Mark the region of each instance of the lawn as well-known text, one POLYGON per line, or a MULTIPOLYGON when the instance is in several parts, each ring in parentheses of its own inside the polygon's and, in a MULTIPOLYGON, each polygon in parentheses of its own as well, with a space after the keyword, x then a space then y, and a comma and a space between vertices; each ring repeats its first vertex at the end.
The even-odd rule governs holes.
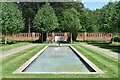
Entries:
POLYGON ((109 50, 120 53, 120 43, 113 43, 111 44, 93 44, 91 45, 97 46, 101 48, 109 49, 109 50))
POLYGON ((56 74, 11 74, 17 69, 24 63, 28 60, 40 50, 47 45, 44 44, 38 45, 28 49, 26 49, 16 54, 14 54, 5 58, 2 60, 3 64, 2 63, 3 78, 117 78, 118 76, 118 60, 107 56, 103 54, 90 49, 81 45, 77 43, 78 44, 72 44, 74 47, 86 57, 90 60, 101 69, 106 73, 102 74, 60 74, 62 75, 56 74))
POLYGON ((105 72, 105 74, 97 75, 97 76, 101 77, 99 76, 104 77, 109 77, 107 78, 112 77, 118 77, 118 60, 108 56, 102 53, 94 51, 94 50, 89 49, 89 48, 82 45, 73 45, 76 49, 90 60, 101 69, 105 72))
POLYGON ((18 43, 14 44, 2 44, 2 46, 0 46, 2 51, 5 51, 15 48, 25 45, 30 44, 28 43, 18 43))

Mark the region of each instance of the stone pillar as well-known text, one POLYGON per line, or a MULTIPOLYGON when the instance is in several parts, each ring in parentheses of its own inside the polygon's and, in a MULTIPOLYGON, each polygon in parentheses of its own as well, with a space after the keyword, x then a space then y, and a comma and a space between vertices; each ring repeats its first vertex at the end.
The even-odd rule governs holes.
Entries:
POLYGON ((84 39, 82 40, 86 40, 87 36, 87 33, 85 31, 84 35, 84 39))
POLYGON ((36 39, 35 38, 35 34, 36 33, 32 32, 32 40, 36 39))
POLYGON ((52 42, 55 41, 55 33, 52 33, 52 37, 51 35, 52 39, 52 42))
POLYGON ((67 41, 68 37, 68 34, 66 33, 64 33, 64 41, 67 41))
POLYGON ((12 36, 12 40, 14 40, 15 34, 12 34, 11 38, 12 36))

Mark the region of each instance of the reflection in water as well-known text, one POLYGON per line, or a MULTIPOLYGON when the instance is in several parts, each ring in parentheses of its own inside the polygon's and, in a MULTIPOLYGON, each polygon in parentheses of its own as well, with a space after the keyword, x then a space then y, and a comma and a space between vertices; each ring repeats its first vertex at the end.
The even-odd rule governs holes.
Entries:
POLYGON ((55 50, 58 50, 59 48, 60 47, 55 47, 55 50))

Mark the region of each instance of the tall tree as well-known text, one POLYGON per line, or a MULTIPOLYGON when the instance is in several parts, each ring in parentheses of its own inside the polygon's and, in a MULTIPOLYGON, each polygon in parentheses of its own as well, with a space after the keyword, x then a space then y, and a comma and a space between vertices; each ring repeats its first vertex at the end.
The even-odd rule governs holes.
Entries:
POLYGON ((27 32, 30 33, 34 31, 33 26, 33 21, 34 17, 38 10, 41 6, 42 4, 43 6, 43 3, 39 3, 38 1, 38 3, 32 2, 20 2, 16 4, 19 6, 19 10, 20 8, 23 14, 22 13, 23 18, 24 16, 25 28, 23 32, 27 32))
POLYGON ((117 5, 117 2, 110 2, 102 8, 100 9, 100 13, 98 17, 99 17, 98 20, 99 28, 100 32, 110 33, 114 33, 118 32, 118 23, 119 19, 118 21, 119 17, 119 14, 116 9, 117 5))
POLYGON ((113 25, 117 27, 117 31, 115 32, 120 33, 120 1, 116 3, 116 8, 115 6, 116 12, 116 18, 115 16, 116 20, 115 18, 116 22, 114 24, 116 25, 113 25))
MULTIPOLYGON (((22 17, 22 13, 21 12, 18 8, 17 5, 13 4, 15 3, 10 3, 6 2, 8 3, 2 2, 4 3, 0 3, 2 7, 1 8, 1 18, 0 16, 1 20, 0 18, 1 22, 0 20, 2 27, 2 34, 4 34, 6 38, 6 35, 12 35, 13 33, 17 33, 24 29, 24 25, 22 17)), ((5 42, 6 44, 6 39, 5 42)))
POLYGON ((71 44, 72 42, 72 33, 77 33, 79 29, 81 29, 80 21, 78 16, 79 14, 76 9, 72 8, 70 9, 65 10, 62 14, 61 18, 60 22, 61 20, 60 24, 64 30, 65 31, 67 31, 71 33, 71 44))
POLYGON ((81 20, 80 18, 81 22, 81 25, 85 27, 85 31, 88 32, 96 32, 111 33, 116 33, 120 32, 119 25, 120 21, 119 18, 120 14, 119 16, 120 12, 120 5, 119 7, 120 2, 109 2, 108 4, 99 9, 94 10, 86 9, 85 7, 84 12, 84 16, 83 14, 81 20))
MULTIPOLYGON (((21 2, 17 4, 21 10, 22 10, 25 23, 25 27, 24 32, 30 32, 35 31, 33 25, 33 20, 36 14, 39 9, 40 8, 42 8, 40 7, 46 3, 44 2, 41 3, 37 2, 38 3, 34 2, 30 3, 32 2, 21 2)), ((83 12, 83 7, 84 7, 82 3, 75 1, 77 2, 50 2, 50 5, 54 8, 56 16, 58 17, 58 23, 59 25, 61 15, 62 13, 65 9, 74 8, 78 11, 81 16, 85 13, 81 13, 83 12)), ((54 32, 62 32, 61 26, 60 26, 56 28, 55 28, 54 32)))
POLYGON ((57 17, 56 16, 53 8, 51 7, 49 3, 47 3, 41 7, 41 10, 40 8, 36 15, 34 21, 34 27, 37 32, 44 32, 48 33, 53 31, 58 25, 57 17))
MULTIPOLYGON (((61 16, 63 11, 67 9, 74 8, 77 10, 80 15, 79 16, 80 20, 81 20, 80 16, 81 14, 81 18, 82 17, 84 13, 83 12, 84 5, 80 2, 78 1, 74 2, 55 2, 51 3, 51 7, 52 5, 55 10, 56 15, 58 18, 58 22, 60 25, 61 16)), ((58 32, 63 32, 63 30, 61 26, 58 26, 60 27, 56 27, 58 28, 54 30, 57 32, 60 31, 58 32)), ((82 22, 83 21, 81 21, 81 22, 82 22)), ((80 31, 81 31, 81 30, 80 29, 80 31)))
POLYGON ((99 30, 98 26, 97 25, 97 20, 99 12, 98 8, 97 10, 91 10, 87 8, 84 8, 83 16, 82 14, 80 20, 81 18, 81 25, 82 25, 84 30, 82 31, 89 32, 98 32, 99 30))

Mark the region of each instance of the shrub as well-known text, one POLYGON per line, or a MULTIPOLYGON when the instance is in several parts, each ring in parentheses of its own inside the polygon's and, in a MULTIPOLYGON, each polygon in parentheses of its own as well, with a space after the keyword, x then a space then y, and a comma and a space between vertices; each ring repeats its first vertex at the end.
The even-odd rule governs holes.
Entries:
POLYGON ((13 40, 13 42, 34 42, 34 40, 13 40))
MULTIPOLYGON (((13 44, 17 42, 12 40, 11 40, 7 38, 7 44, 13 44)), ((4 42, 3 43, 5 42, 5 37, 3 36, 0 37, 0 42, 4 42)))
POLYGON ((5 37, 1 36, 0 37, 0 41, 3 42, 5 41, 5 37))
POLYGON ((115 36, 112 38, 114 42, 120 42, 120 36, 115 36))
POLYGON ((97 44, 99 43, 102 44, 100 43, 104 44, 108 44, 112 41, 106 40, 83 40, 85 41, 81 41, 79 42, 84 42, 92 44, 97 44))

